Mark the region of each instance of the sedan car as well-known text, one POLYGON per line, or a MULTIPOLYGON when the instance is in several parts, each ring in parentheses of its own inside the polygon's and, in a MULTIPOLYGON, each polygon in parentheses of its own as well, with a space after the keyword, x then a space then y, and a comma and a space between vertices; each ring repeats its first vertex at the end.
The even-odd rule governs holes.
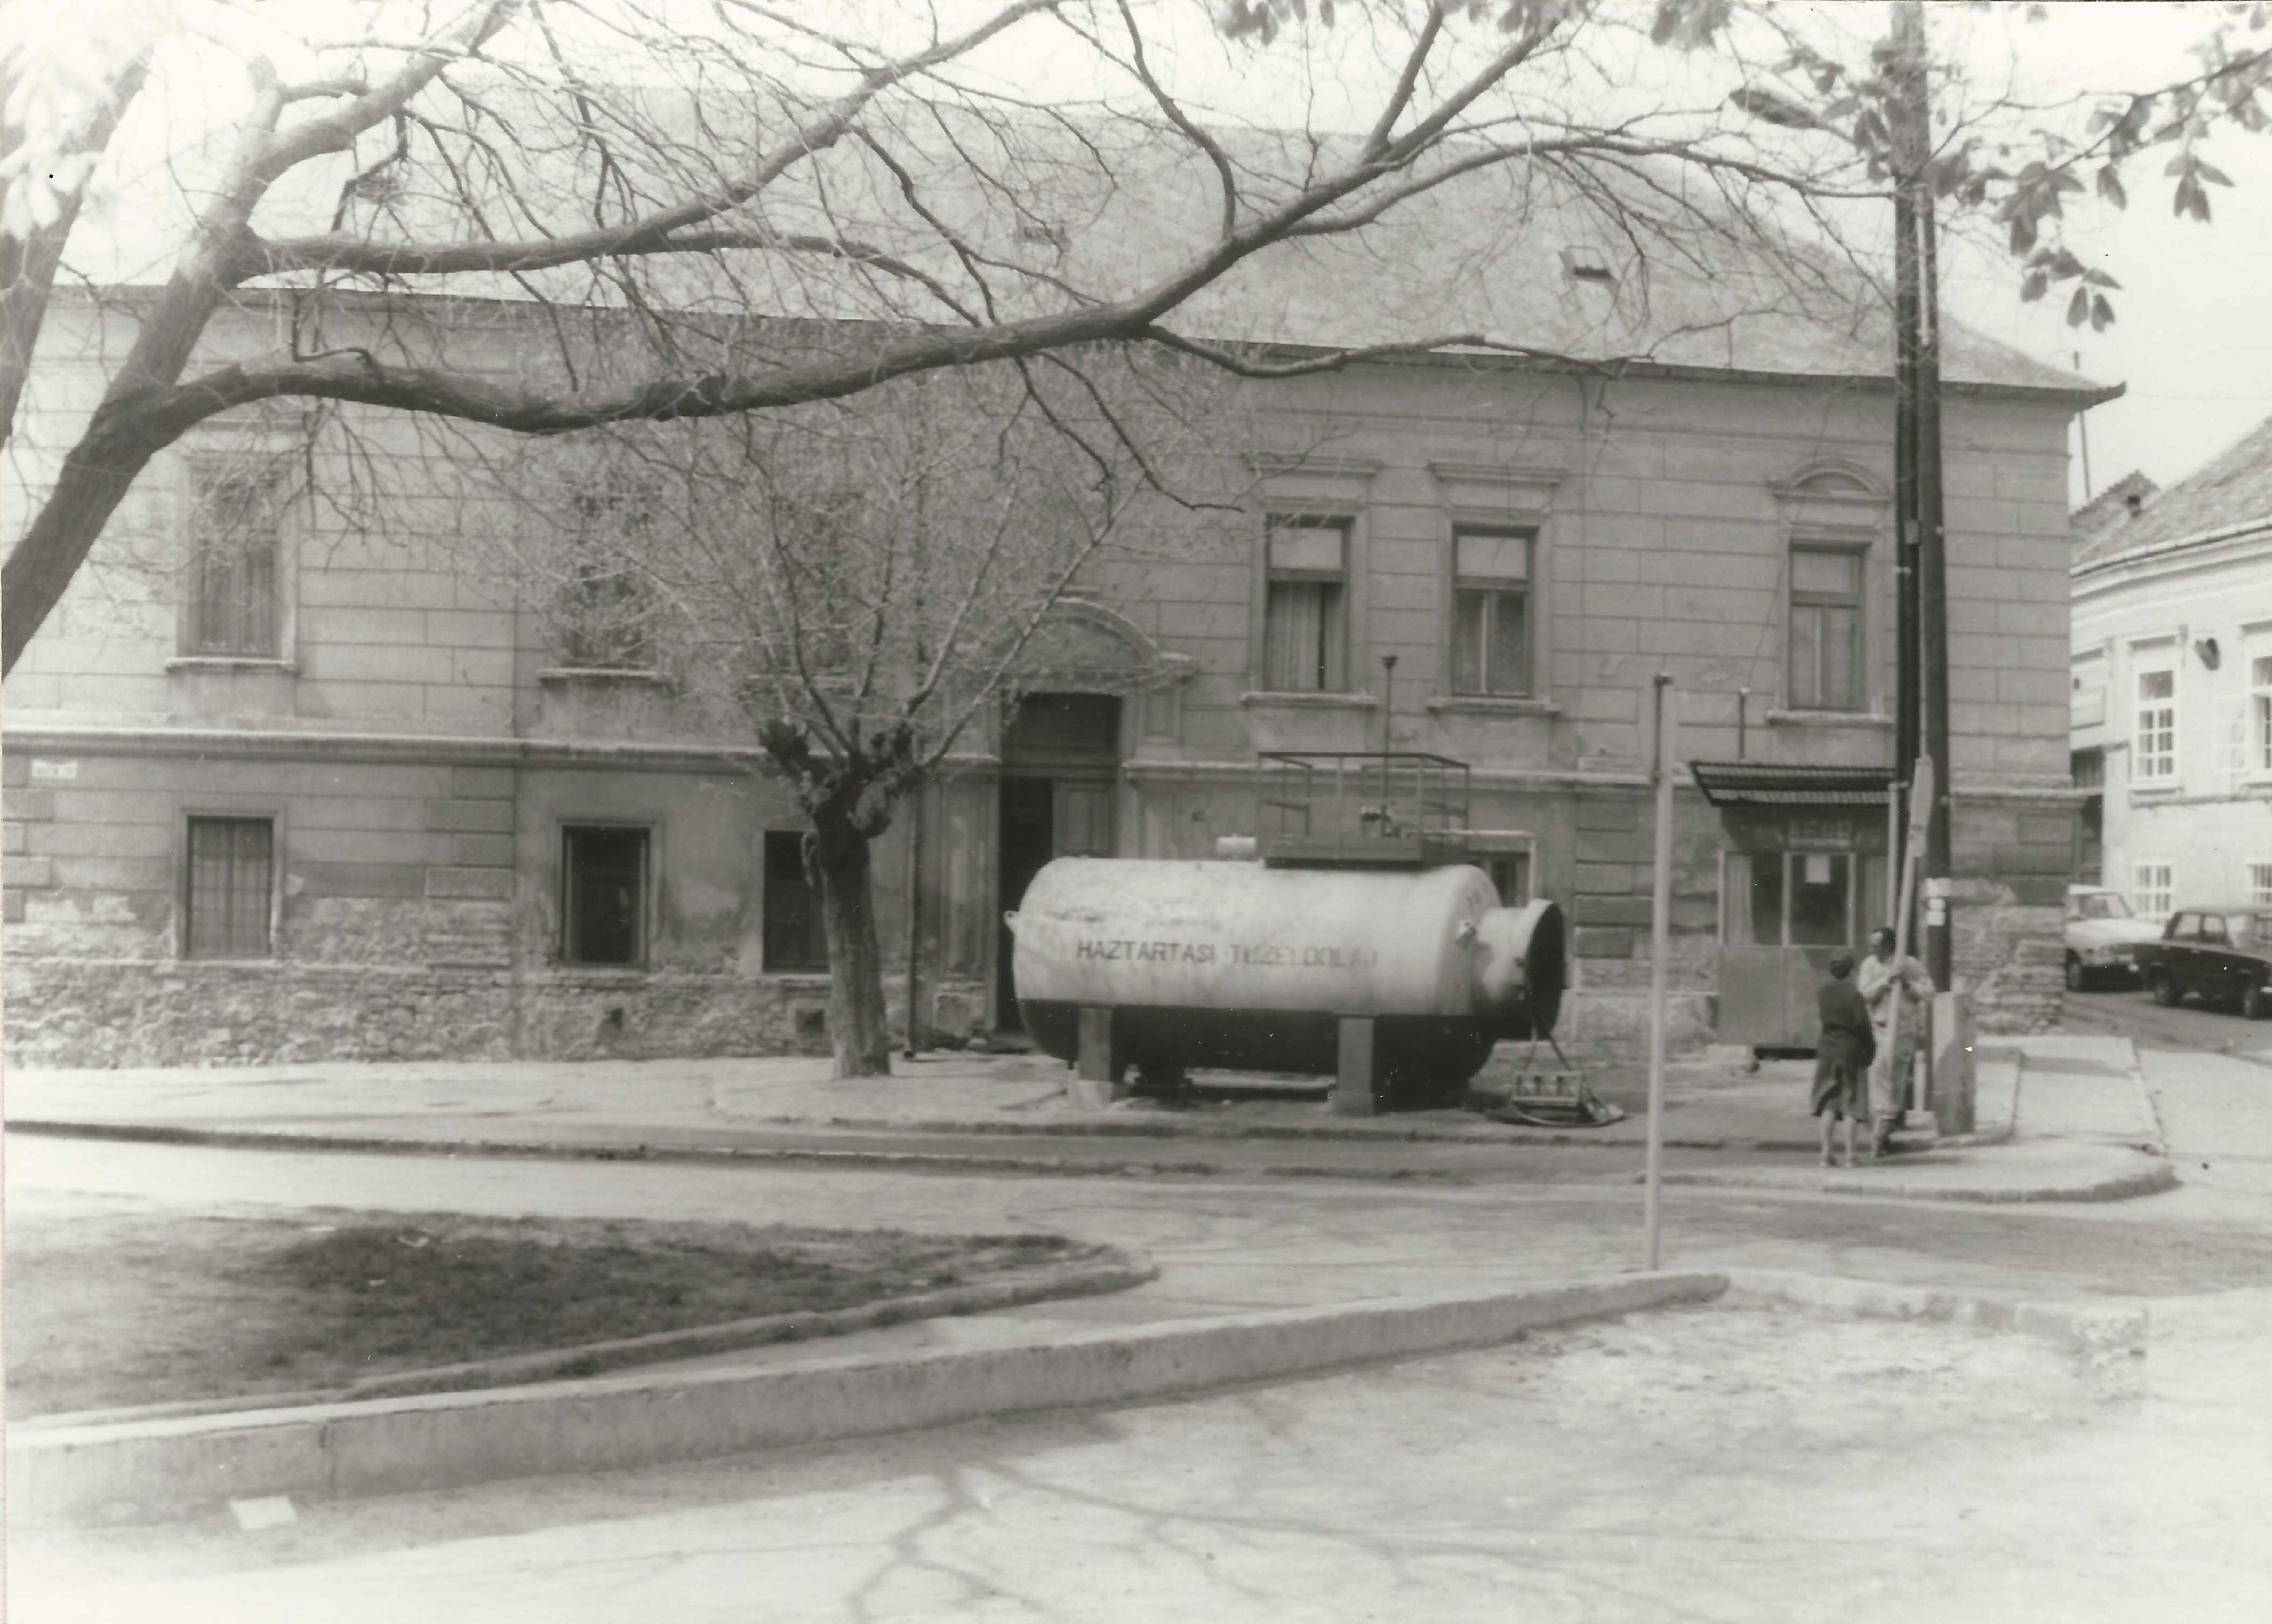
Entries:
POLYGON ((2272 1016, 2272 907, 2231 906, 2179 910, 2171 916, 2159 940, 2140 946, 2135 954, 2147 985, 2156 1003, 2175 1007, 2189 993, 2212 1004, 2237 1003, 2245 1017, 2253 1020, 2272 1016))
POLYGON ((2133 982, 2136 977, 2135 951, 2141 944, 2158 940, 2162 933, 2153 924, 2135 918, 2121 893, 2100 887, 2070 886, 2066 896, 2065 975, 2067 990, 2080 992, 2103 981, 2133 982))

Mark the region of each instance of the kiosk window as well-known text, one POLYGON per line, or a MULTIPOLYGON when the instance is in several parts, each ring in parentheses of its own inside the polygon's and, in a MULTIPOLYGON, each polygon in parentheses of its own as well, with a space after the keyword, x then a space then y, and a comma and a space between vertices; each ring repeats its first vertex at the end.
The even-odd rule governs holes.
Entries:
MULTIPOLYGON (((1850 947, 1858 940, 1856 880, 1859 865, 1855 855, 1844 852, 1730 853, 1726 857, 1724 941, 1769 947, 1850 947)), ((1872 917, 1881 910, 1870 907, 1872 917)))

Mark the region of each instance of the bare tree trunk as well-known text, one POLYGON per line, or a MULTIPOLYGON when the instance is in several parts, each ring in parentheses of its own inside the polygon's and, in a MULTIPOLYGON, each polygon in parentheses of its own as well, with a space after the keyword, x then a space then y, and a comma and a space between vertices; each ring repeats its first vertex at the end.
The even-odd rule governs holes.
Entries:
POLYGON ((873 901, 870 839, 839 814, 825 811, 814 815, 814 835, 807 855, 808 874, 817 879, 820 889, 830 969, 828 1022, 837 1077, 890 1075, 891 1037, 883 995, 883 962, 873 901))

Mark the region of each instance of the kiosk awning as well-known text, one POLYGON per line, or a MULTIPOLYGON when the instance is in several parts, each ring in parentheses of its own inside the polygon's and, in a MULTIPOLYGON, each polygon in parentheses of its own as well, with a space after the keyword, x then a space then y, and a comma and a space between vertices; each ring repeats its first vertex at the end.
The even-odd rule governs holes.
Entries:
POLYGON ((1716 807, 1883 807, 1895 775, 1890 768, 1796 765, 1753 762, 1690 762, 1690 772, 1709 804, 1716 807))

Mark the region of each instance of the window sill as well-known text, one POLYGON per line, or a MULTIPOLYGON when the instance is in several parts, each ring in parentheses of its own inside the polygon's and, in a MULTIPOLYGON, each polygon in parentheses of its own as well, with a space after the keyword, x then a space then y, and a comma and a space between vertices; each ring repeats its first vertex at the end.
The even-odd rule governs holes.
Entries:
POLYGON ((801 980, 825 986, 830 977, 826 967, 769 967, 763 970, 763 974, 774 979, 787 981, 801 980))
POLYGON ((669 690, 676 685, 670 676, 659 670, 622 668, 557 667, 540 670, 535 675, 535 681, 544 685, 640 685, 669 690))
POLYGON ((1561 715, 1563 708, 1558 702, 1540 698, 1507 696, 1455 695, 1431 698, 1425 703, 1429 711, 1439 714, 1469 714, 1491 715, 1526 715, 1551 717, 1561 715))
POLYGON ((1895 726, 1893 716, 1870 712, 1811 709, 1771 709, 1766 713, 1766 723, 1775 726, 1861 728, 1890 730, 1895 726))
POLYGON ((650 966, 641 965, 585 964, 555 961, 550 967, 556 976, 564 980, 572 980, 605 985, 633 984, 646 981, 651 973, 650 966))
POLYGON ((2183 783, 2175 780, 2167 782, 2157 781, 2145 783, 2133 782, 2126 788, 2130 799, 2150 799, 2174 798, 2184 795, 2183 783))
POLYGON ((183 655, 168 659, 164 668, 167 672, 228 672, 264 673, 296 676, 299 670, 296 662, 275 656, 236 655, 183 655))
POLYGON ((1376 708, 1379 702, 1375 695, 1361 692, 1334 692, 1307 691, 1251 691, 1241 694, 1240 704, 1246 707, 1271 707, 1366 710, 1376 708))

